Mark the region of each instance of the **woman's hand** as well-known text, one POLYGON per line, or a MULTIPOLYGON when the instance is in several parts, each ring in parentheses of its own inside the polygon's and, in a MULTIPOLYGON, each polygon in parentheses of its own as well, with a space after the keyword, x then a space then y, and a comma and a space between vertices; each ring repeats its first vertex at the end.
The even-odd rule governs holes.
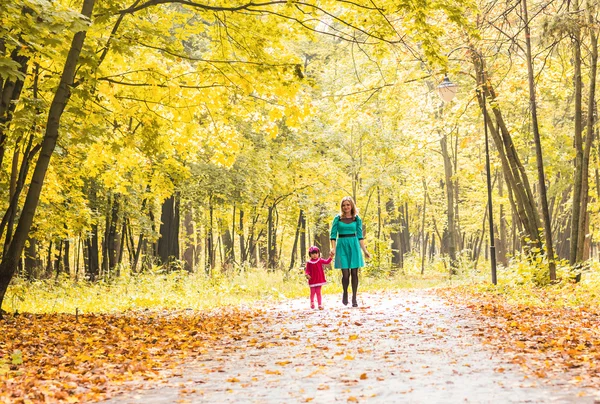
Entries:
POLYGON ((372 258, 371 257, 370 253, 366 250, 364 250, 365 257, 368 259, 372 258))

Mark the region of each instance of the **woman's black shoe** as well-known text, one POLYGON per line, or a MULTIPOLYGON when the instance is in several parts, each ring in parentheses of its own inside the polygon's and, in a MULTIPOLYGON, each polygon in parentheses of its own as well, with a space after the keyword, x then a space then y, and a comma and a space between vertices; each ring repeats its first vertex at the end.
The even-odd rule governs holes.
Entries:
POLYGON ((347 292, 345 292, 343 293, 342 302, 345 305, 349 304, 348 303, 348 296, 347 292))
POLYGON ((357 301, 356 298, 353 298, 352 301, 352 307, 358 307, 357 301))

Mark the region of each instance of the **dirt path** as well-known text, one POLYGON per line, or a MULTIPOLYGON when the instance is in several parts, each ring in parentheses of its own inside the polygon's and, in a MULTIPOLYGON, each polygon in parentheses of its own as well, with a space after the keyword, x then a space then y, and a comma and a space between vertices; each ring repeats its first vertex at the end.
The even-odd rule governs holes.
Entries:
POLYGON ((503 362, 498 349, 491 346, 483 346, 476 335, 479 327, 464 309, 448 306, 443 300, 428 293, 403 291, 399 293, 360 295, 361 308, 346 308, 337 301, 338 296, 325 296, 325 311, 316 311, 308 308, 307 299, 290 301, 267 309, 264 320, 256 323, 255 334, 240 340, 221 341, 220 346, 205 360, 188 364, 179 376, 171 378, 167 384, 115 397, 108 403, 137 403, 152 404, 177 402, 205 403, 274 403, 337 402, 398 403, 595 403, 593 393, 566 382, 556 381, 551 385, 527 376, 514 366, 503 362))

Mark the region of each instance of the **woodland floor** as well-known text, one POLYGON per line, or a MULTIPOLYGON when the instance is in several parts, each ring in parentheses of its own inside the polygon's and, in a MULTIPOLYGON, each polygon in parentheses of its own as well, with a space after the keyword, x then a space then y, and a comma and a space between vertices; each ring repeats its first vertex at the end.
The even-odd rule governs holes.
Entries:
POLYGON ((175 369, 164 381, 127 383, 109 393, 113 396, 106 403, 293 403, 315 402, 426 403, 599 403, 600 391, 594 388, 598 380, 589 379, 586 383, 576 382, 578 376, 565 369, 540 378, 515 361, 512 354, 486 337, 486 325, 476 313, 466 306, 448 303, 444 298, 427 291, 401 291, 359 295, 359 308, 343 307, 337 295, 324 295, 325 311, 310 310, 307 299, 292 300, 265 308, 265 312, 253 320, 245 333, 229 334, 216 340, 209 350, 175 369))

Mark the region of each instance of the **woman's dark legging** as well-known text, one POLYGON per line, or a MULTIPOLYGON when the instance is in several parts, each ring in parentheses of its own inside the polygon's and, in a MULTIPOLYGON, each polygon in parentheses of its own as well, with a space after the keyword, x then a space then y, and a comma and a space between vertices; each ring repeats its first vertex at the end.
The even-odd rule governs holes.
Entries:
POLYGON ((355 304, 357 303, 357 296, 356 298, 358 287, 358 268, 353 268, 351 269, 342 269, 342 275, 343 297, 343 303, 346 304, 348 303, 348 287, 350 283, 350 279, 351 277, 352 295, 352 303, 355 304))

